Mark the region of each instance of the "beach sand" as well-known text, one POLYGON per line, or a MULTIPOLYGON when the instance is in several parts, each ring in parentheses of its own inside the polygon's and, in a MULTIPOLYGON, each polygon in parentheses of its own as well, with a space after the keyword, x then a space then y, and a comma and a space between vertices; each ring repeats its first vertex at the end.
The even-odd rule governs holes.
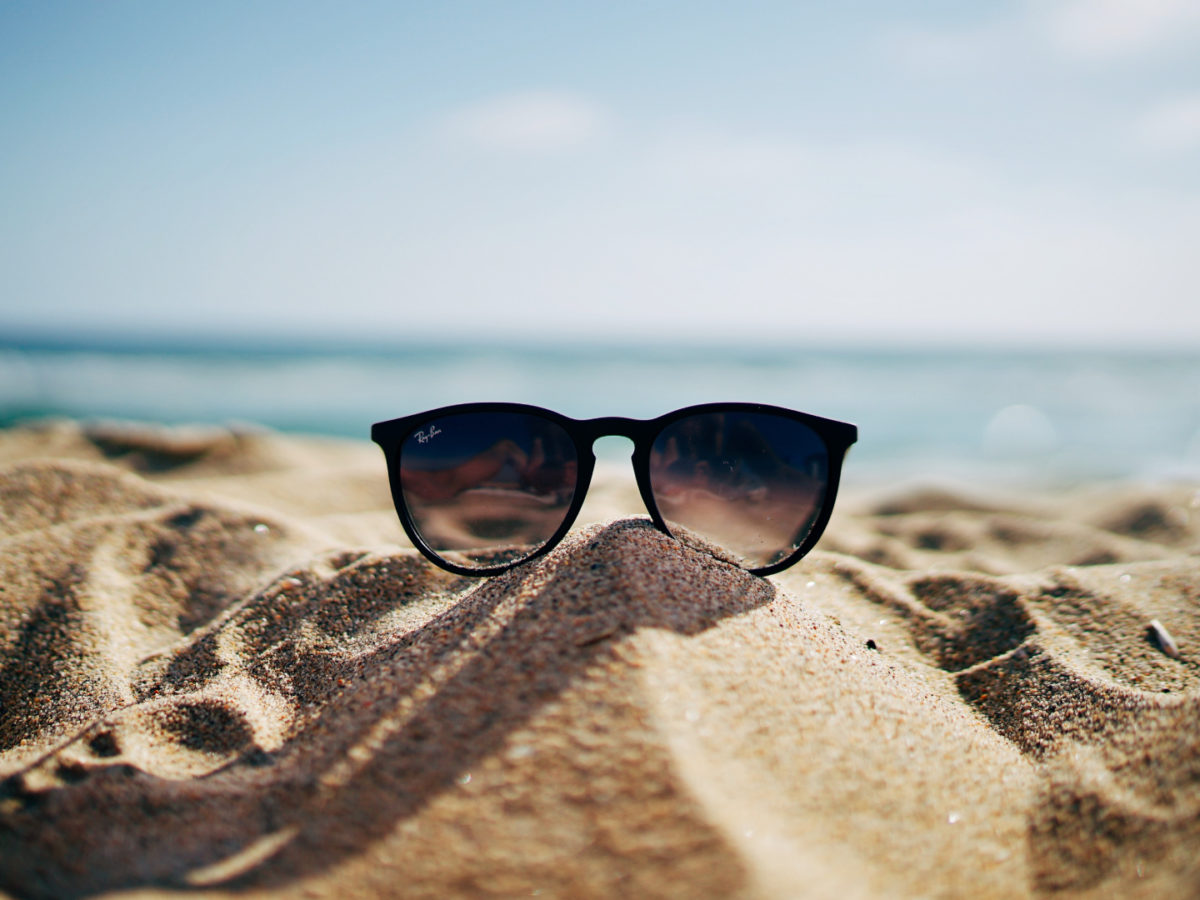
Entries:
POLYGON ((406 545, 390 505, 381 453, 371 445, 243 431, 62 424, 0 431, 0 890, 14 897, 284 896, 507 897, 1200 897, 1200 493, 1195 485, 1101 485, 1030 495, 915 486, 843 497, 820 548, 783 575, 761 580, 676 543, 641 519, 630 472, 602 470, 576 532, 553 554, 490 580, 461 579, 432 567, 406 545))

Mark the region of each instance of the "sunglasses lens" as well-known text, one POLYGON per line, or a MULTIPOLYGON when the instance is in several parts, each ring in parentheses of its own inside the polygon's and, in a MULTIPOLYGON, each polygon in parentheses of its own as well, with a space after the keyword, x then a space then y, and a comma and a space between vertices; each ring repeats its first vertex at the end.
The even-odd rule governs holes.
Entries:
POLYGON ((746 568, 763 568, 788 558, 805 542, 824 504, 828 482, 829 460, 825 443, 807 424, 775 414, 731 411, 695 414, 671 423, 655 438, 650 457, 650 483, 655 502, 673 535, 685 539, 691 534, 734 553, 746 568))
POLYGON ((532 555, 552 538, 562 524, 572 504, 577 483, 578 459, 573 441, 561 426, 546 418, 523 413, 501 412, 452 414, 428 421, 403 441, 399 456, 403 500, 418 534, 429 547, 459 566, 482 569, 518 562, 532 555))

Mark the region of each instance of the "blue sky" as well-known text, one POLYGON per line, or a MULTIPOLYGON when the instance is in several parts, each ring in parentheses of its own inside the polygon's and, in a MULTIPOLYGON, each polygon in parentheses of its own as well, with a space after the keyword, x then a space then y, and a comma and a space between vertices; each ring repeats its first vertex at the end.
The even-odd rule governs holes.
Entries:
POLYGON ((818 341, 1200 344, 1200 0, 1022 0, 1004 3, 440 3, 0 3, 0 327, 27 329, 449 337, 667 336, 818 341))

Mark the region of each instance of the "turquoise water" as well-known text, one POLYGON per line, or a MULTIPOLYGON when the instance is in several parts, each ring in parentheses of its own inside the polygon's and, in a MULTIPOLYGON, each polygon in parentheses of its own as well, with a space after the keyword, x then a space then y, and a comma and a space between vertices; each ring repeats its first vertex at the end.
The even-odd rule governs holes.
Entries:
MULTIPOLYGON (((467 345, 420 343, 395 345, 275 344, 25 339, 0 340, 0 424, 45 417, 116 418, 177 423, 251 422, 286 431, 366 438, 372 422, 457 401, 514 400, 546 406, 580 417, 606 414, 649 417, 692 402, 750 400, 779 404, 855 423, 861 432, 847 467, 848 480, 865 482, 914 477, 1055 483, 1105 478, 1200 478, 1200 353, 1024 350, 905 350, 603 345, 467 345)), ((598 448, 609 455, 623 452, 620 444, 598 448)))

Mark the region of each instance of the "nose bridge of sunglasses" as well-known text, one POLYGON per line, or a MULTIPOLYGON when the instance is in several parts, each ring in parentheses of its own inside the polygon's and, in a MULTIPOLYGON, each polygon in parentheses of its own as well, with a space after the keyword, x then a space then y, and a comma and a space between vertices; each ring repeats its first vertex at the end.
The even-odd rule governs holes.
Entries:
POLYGON ((599 463, 619 460, 632 457, 635 440, 645 426, 643 422, 622 417, 605 417, 580 421, 578 435, 584 438, 583 442, 589 446, 599 463))
POLYGON ((596 460, 595 473, 577 520, 577 526, 610 521, 615 519, 646 515, 646 510, 638 492, 632 462, 634 443, 629 436, 605 433, 593 438, 592 450, 596 460))
POLYGON ((623 435, 601 435, 592 441, 592 450, 598 463, 622 463, 627 469, 634 450, 634 443, 632 439, 623 435))

